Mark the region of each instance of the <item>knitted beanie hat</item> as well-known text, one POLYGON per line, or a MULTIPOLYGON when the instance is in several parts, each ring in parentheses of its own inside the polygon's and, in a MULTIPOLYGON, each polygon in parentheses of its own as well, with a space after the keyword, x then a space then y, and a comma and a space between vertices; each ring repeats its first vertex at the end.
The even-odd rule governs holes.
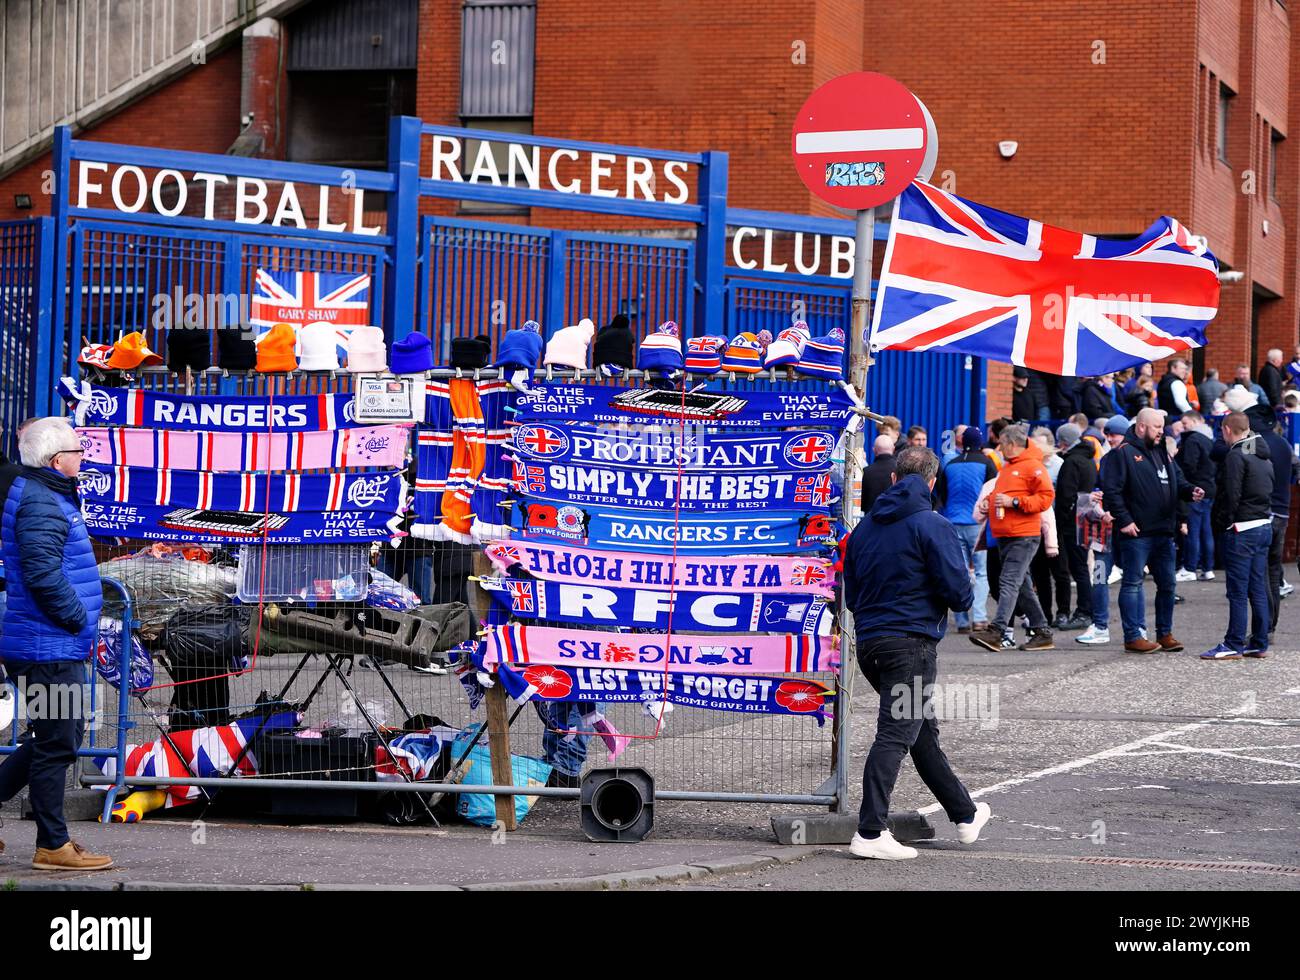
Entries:
POLYGON ((116 370, 130 370, 140 366, 150 366, 162 364, 163 358, 148 348, 143 332, 135 331, 125 335, 116 342, 108 361, 109 367, 116 370))
POLYGON ((538 322, 534 320, 527 320, 522 328, 514 329, 506 332, 498 347, 498 354, 493 366, 502 367, 520 367, 530 369, 536 367, 544 346, 538 322))
POLYGON ((638 350, 637 367, 645 372, 655 371, 665 376, 683 370, 684 364, 678 326, 674 321, 666 321, 642 341, 638 350))
POLYGON ((298 363, 295 353, 297 339, 296 332, 292 326, 286 323, 277 323, 257 341, 256 371, 263 373, 278 373, 291 372, 297 369, 298 363))
POLYGON ((727 347, 727 338, 719 336, 706 335, 688 339, 686 347, 685 367, 688 372, 704 374, 715 374, 721 369, 722 353, 727 347))
POLYGON ((386 346, 383 330, 375 326, 360 326, 352 328, 348 344, 347 371, 354 373, 383 373, 386 369, 386 346))
POLYGON ((961 447, 964 451, 978 450, 984 446, 984 437, 982 432, 977 426, 968 426, 963 432, 962 436, 961 447))
POLYGON ((545 351, 544 364, 570 367, 580 370, 586 369, 588 349, 595 333, 595 325, 589 318, 583 318, 578 324, 565 327, 558 331, 547 343, 545 351))
POLYGON ((824 336, 810 339, 805 346, 803 354, 796 367, 798 373, 812 377, 828 380, 840 380, 843 375, 843 361, 845 337, 844 331, 837 327, 824 336))
POLYGON ((257 354, 255 342, 241 326, 231 326, 216 330, 219 366, 228 371, 251 371, 255 365, 257 354))
POLYGON ((176 373, 184 373, 187 367, 194 372, 204 371, 211 366, 211 332, 201 329, 174 327, 167 332, 166 343, 167 364, 170 370, 176 373))
POLYGON ((339 371, 338 351, 339 337, 338 329, 332 324, 320 321, 305 324, 300 331, 301 359, 300 368, 304 371, 339 371))
POLYGON ((764 366, 769 368, 790 365, 797 365, 810 338, 806 323, 799 321, 779 333, 775 341, 770 344, 765 355, 764 366))
POLYGON ((623 314, 617 314, 609 324, 601 328, 596 336, 593 349, 593 363, 597 365, 610 365, 626 369, 631 369, 635 365, 634 350, 634 340, 628 317, 623 314))
POLYGON ((430 337, 425 334, 412 330, 407 336, 393 344, 390 355, 390 371, 394 374, 421 374, 434 368, 430 337))
POLYGON ((475 337, 467 337, 453 338, 451 342, 451 366, 455 368, 474 370, 485 367, 489 363, 491 356, 491 340, 488 334, 480 334, 475 337))
POLYGON ((750 374, 759 373, 762 369, 762 345, 755 333, 745 332, 731 340, 723 356, 721 366, 723 371, 750 374))

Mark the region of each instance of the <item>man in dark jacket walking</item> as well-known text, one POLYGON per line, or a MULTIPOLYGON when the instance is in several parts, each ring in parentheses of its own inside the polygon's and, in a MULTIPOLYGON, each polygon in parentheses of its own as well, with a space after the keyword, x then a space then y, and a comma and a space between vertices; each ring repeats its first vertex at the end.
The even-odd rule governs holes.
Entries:
POLYGON ((1177 652, 1184 648, 1172 634, 1176 574, 1174 542, 1178 521, 1177 504, 1181 499, 1202 500, 1205 491, 1186 482, 1165 451, 1163 411, 1150 408, 1141 410, 1120 445, 1111 451, 1101 473, 1105 509, 1114 517, 1116 560, 1124 572, 1118 601, 1127 652, 1146 654, 1162 651, 1177 652), (1146 637, 1143 569, 1148 567, 1156 584, 1155 616, 1157 641, 1146 637))
POLYGON ((864 469, 861 482, 862 490, 861 507, 864 514, 870 511, 876 499, 892 485, 892 475, 895 464, 895 442, 889 435, 878 435, 873 444, 873 461, 864 469))
POLYGON ((898 454, 893 486, 881 496, 847 539, 844 561, 843 600, 854 616, 857 658, 861 669, 880 697, 876 736, 865 763, 859 827, 849 848, 854 856, 890 860, 914 858, 918 852, 895 841, 886 824, 889 803, 903 757, 910 752, 919 775, 940 802, 963 843, 973 843, 992 813, 986 803, 975 804, 951 768, 938 742, 938 727, 930 700, 937 673, 937 643, 945 634, 948 612, 969 609, 973 594, 961 543, 950 522, 932 510, 931 492, 938 474, 938 458, 926 447, 907 447, 898 454))
POLYGON ((989 591, 987 572, 987 551, 978 548, 982 524, 977 521, 973 512, 983 485, 997 476, 997 469, 989 455, 983 451, 983 435, 977 427, 969 426, 962 433, 961 453, 942 466, 933 494, 937 509, 954 526, 962 543, 966 562, 973 569, 974 601, 970 611, 957 611, 955 618, 960 633, 987 628, 987 602, 989 591))
POLYGON ((1084 629, 1092 623, 1092 591, 1086 552, 1077 540, 1075 522, 1078 494, 1091 492, 1097 480, 1097 467, 1090 443, 1082 441, 1082 432, 1074 423, 1066 423, 1058 428, 1056 438, 1062 453, 1062 462, 1057 477, 1054 507, 1059 547, 1076 586, 1076 609, 1062 628, 1069 629, 1084 629))
POLYGON ((1261 367, 1257 376, 1258 384, 1263 390, 1269 406, 1275 409, 1281 407, 1285 376, 1283 368, 1284 364, 1284 356, 1282 350, 1274 348, 1268 351, 1265 362, 1261 367))
POLYGON ((1229 608, 1228 627, 1223 642, 1201 655, 1204 660, 1238 660, 1244 656, 1263 658, 1268 650, 1271 611, 1268 583, 1268 550, 1272 534, 1270 504, 1273 488, 1273 468, 1269 461, 1269 449, 1260 436, 1250 431, 1250 423, 1244 414, 1234 412, 1224 418, 1221 431, 1227 450, 1220 467, 1212 518, 1214 526, 1223 536, 1223 559, 1229 608), (1246 635, 1248 602, 1251 619, 1250 637, 1246 635))
POLYGON ((95 870, 112 866, 111 858, 91 854, 69 838, 63 812, 66 776, 84 732, 86 665, 97 639, 102 596, 95 560, 78 498, 76 477, 83 452, 78 435, 64 419, 46 418, 29 424, 18 441, 25 472, 14 480, 4 500, 0 526, 0 542, 6 570, 7 602, 0 641, 0 657, 27 697, 30 733, 0 767, 0 804, 13 798, 22 788, 28 787, 37 830, 33 867, 39 870, 95 870))
POLYGON ((1199 412, 1183 413, 1183 434, 1175 461, 1187 483, 1204 491, 1206 498, 1190 503, 1188 518, 1184 568, 1202 580, 1212 580, 1214 576, 1214 534, 1211 527, 1210 516, 1217 479, 1217 466, 1213 458, 1214 442, 1212 432, 1199 412))

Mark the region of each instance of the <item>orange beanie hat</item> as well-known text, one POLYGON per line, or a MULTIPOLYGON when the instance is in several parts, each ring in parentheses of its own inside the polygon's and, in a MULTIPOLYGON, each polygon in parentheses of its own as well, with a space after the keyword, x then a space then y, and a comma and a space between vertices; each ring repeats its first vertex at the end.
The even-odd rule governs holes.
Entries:
POLYGON ((277 323, 257 342, 257 352, 256 371, 264 373, 280 373, 295 371, 298 365, 295 353, 296 333, 293 327, 286 323, 277 323))

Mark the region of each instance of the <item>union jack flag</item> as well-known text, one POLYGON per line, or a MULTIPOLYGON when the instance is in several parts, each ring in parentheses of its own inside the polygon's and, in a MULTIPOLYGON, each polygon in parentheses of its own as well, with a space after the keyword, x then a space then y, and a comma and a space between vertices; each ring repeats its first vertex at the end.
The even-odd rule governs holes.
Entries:
POLYGON ((1187 351, 1205 344, 1205 329, 1218 311, 1218 260, 1174 219, 1164 216, 1137 238, 1111 241, 1062 229, 970 202, 918 181, 896 199, 872 328, 871 349, 937 350, 978 355, 1058 375, 1094 376, 1187 351))
POLYGON ((823 566, 799 563, 793 567, 791 575, 791 585, 812 585, 822 583, 826 577, 826 571, 823 566))
POLYGON ((796 482, 795 503, 822 506, 828 506, 832 493, 832 486, 829 474, 822 474, 815 477, 799 477, 796 482))
POLYGON ((370 324, 370 275, 332 272, 278 271, 259 268, 256 274, 250 321, 262 334, 280 321, 298 327, 308 323, 321 322, 333 324, 338 330, 340 355, 346 354, 348 340, 352 327, 370 324))
POLYGON ((506 583, 511 599, 511 610, 515 613, 530 613, 534 611, 534 595, 532 582, 512 580, 506 583))

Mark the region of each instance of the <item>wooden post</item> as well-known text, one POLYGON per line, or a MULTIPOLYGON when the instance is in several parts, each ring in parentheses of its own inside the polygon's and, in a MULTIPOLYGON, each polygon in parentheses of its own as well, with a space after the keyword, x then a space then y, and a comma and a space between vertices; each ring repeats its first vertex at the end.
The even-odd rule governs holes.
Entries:
MULTIPOLYGON (((507 707, 507 695, 499 682, 487 690, 486 703, 489 748, 493 783, 497 785, 514 785, 509 733, 509 721, 507 707)), ((496 818, 507 831, 517 830, 514 796, 498 795, 495 799, 496 818)))

